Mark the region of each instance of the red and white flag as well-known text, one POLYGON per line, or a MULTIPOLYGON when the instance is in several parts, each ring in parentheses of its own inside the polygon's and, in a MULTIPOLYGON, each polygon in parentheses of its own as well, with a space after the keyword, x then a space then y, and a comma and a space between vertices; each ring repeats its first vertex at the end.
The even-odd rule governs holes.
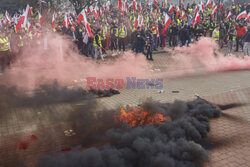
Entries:
POLYGON ((134 0, 133 1, 133 10, 136 11, 137 9, 137 2, 134 0))
POLYGON ((217 12, 217 5, 214 5, 212 12, 212 16, 213 15, 217 12))
POLYGON ((28 34, 31 30, 32 28, 32 24, 31 26, 30 22, 27 23, 28 27, 28 34))
POLYGON ((179 16, 180 11, 179 7, 177 7, 175 19, 179 16))
POLYGON ((206 7, 210 6, 212 4, 212 0, 207 0, 206 7))
POLYGON ((202 9, 202 12, 205 8, 204 5, 202 1, 202 0, 200 1, 200 5, 202 9))
POLYGON ((68 30, 68 18, 66 14, 64 17, 64 20, 63 22, 64 28, 65 26, 68 30))
POLYGON ((24 22, 25 18, 25 11, 20 17, 18 23, 16 25, 16 31, 17 33, 22 26, 24 22))
POLYGON ((221 3, 219 7, 220 10, 223 6, 223 3, 221 3))
POLYGON ((230 11, 227 16, 227 19, 229 19, 232 15, 231 11, 230 11))
POLYGON ((159 3, 155 0, 153 0, 154 4, 158 6, 159 6, 159 3))
POLYGON ((188 17, 187 16, 183 10, 182 13, 181 19, 184 20, 184 18, 188 17))
POLYGON ((9 17, 9 15, 7 11, 5 13, 5 19, 7 23, 10 23, 11 21, 9 17))
POLYGON ((55 13, 53 13, 52 20, 52 29, 56 28, 55 27, 55 13))
POLYGON ((167 13, 164 13, 165 17, 164 23, 166 30, 168 28, 171 22, 171 18, 169 17, 167 13))
POLYGON ((125 8, 128 8, 128 5, 127 0, 125 0, 125 8))
POLYGON ((44 19, 38 11, 39 19, 39 23, 42 27, 42 24, 46 21, 44 19))
POLYGON ((85 10, 82 10, 80 14, 78 15, 78 19, 81 21, 83 21, 88 34, 91 38, 94 38, 94 36, 90 27, 88 23, 87 18, 85 12, 85 10))
POLYGON ((200 23, 201 19, 199 13, 197 13, 196 17, 195 17, 193 26, 194 28, 196 24, 199 23, 200 23))
POLYGON ((174 5, 173 7, 170 3, 169 12, 171 15, 174 10, 175 10, 174 5))
POLYGON ((235 19, 239 20, 243 18, 248 18, 248 14, 247 14, 246 10, 242 12, 237 16, 237 18, 235 19))
POLYGON ((134 27, 136 31, 139 24, 139 15, 136 21, 135 26, 134 27))
POLYGON ((235 0, 232 0, 232 5, 236 4, 235 3, 235 0))
POLYGON ((193 16, 196 16, 197 12, 198 14, 199 9, 198 5, 197 7, 196 5, 195 11, 195 15, 193 16))
POLYGON ((118 9, 121 10, 122 10, 122 1, 120 0, 118 0, 118 9))
POLYGON ((26 7, 26 9, 24 13, 24 18, 25 16, 24 21, 22 26, 25 27, 26 27, 26 26, 28 19, 28 15, 30 7, 28 4, 26 7))
POLYGON ((168 6, 167 5, 167 0, 164 0, 164 7, 168 6))

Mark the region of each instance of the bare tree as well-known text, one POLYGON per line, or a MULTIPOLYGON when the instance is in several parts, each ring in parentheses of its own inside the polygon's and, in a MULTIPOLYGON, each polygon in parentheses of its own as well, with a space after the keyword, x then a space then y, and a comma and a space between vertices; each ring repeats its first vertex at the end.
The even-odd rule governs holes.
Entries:
POLYGON ((73 6, 77 14, 78 14, 86 7, 88 7, 92 5, 98 1, 95 0, 69 0, 73 6))

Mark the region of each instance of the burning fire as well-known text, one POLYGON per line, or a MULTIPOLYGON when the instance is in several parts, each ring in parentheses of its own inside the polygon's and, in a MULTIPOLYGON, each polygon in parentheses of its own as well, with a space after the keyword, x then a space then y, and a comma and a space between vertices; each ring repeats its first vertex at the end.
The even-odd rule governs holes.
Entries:
POLYGON ((144 109, 140 107, 138 108, 132 107, 128 107, 127 111, 126 113, 125 109, 121 108, 120 113, 119 115, 115 117, 115 120, 119 122, 126 123, 127 123, 133 127, 140 126, 148 124, 158 124, 162 123, 166 121, 169 121, 169 118, 163 116, 162 114, 149 111, 144 109))

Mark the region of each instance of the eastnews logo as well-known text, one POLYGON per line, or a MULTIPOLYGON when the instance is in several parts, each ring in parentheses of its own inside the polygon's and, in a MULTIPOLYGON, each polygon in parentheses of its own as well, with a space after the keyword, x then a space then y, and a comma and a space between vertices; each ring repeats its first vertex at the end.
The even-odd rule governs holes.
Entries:
POLYGON ((86 80, 86 89, 163 89, 163 79, 159 78, 153 79, 138 79, 135 77, 128 77, 125 79, 113 79, 111 78, 106 80, 94 77, 87 77, 86 80))

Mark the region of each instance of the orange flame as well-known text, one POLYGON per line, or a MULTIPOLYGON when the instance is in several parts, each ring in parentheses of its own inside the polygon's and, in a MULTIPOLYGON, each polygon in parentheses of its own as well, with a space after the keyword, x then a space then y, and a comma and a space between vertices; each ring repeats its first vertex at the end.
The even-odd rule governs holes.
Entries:
POLYGON ((115 119, 116 119, 116 121, 124 123, 127 123, 133 127, 140 126, 148 124, 159 124, 164 122, 165 121, 169 121, 169 119, 168 118, 163 116, 162 114, 148 111, 142 108, 128 107, 128 111, 126 113, 125 109, 121 108, 120 113, 115 119))

